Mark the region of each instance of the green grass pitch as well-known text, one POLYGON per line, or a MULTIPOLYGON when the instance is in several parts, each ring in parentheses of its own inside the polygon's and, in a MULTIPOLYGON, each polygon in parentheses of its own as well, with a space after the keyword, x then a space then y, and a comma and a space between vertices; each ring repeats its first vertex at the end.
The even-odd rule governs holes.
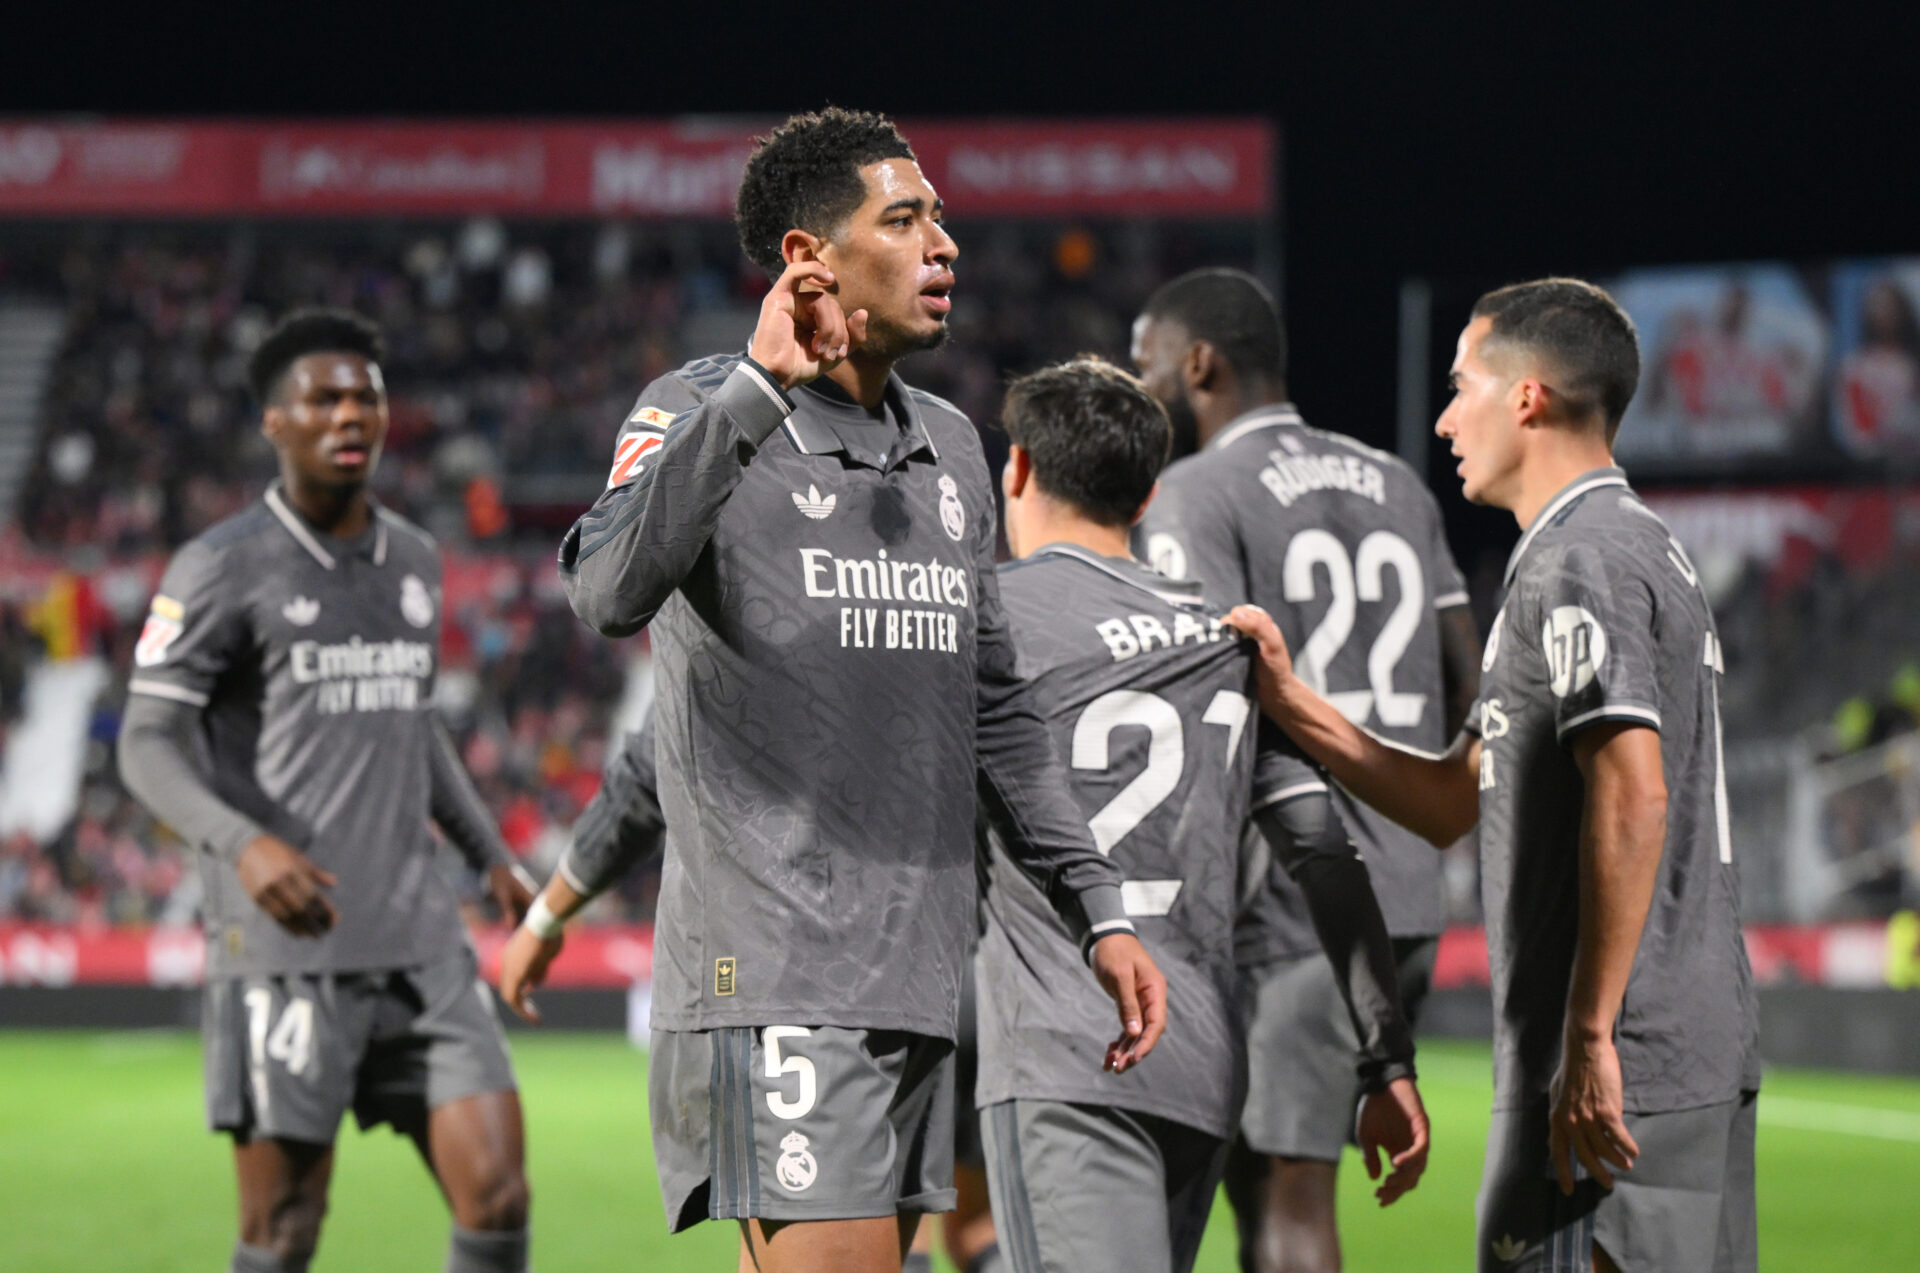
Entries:
MULTIPOLYGON (((234 1197, 227 1143, 202 1130, 198 1039, 185 1033, 0 1033, 0 1270, 16 1273, 203 1273, 224 1268, 234 1228, 234 1197)), ((616 1036, 522 1034, 514 1042, 528 1110, 537 1267, 551 1271, 732 1270, 736 1240, 732 1228, 709 1224, 677 1239, 665 1236, 647 1137, 644 1058, 616 1036)), ((1771 1270, 1874 1270, 1912 1266, 1920 1251, 1920 1082, 1797 1072, 1770 1073, 1762 1100, 1759 1158, 1762 1265, 1771 1270)), ((1431 1167, 1419 1190, 1385 1213, 1373 1207, 1357 1161, 1343 1169, 1342 1205, 1348 1269, 1414 1273, 1472 1268, 1472 1211, 1490 1096, 1485 1046, 1432 1042, 1422 1049, 1422 1086, 1437 1129, 1431 1167)), ((447 1222, 438 1194, 407 1143, 383 1131, 367 1137, 350 1131, 343 1135, 331 1209, 317 1270, 437 1270, 443 1258, 447 1222)), ((1234 1269, 1231 1228, 1221 1203, 1199 1263, 1205 1273, 1234 1269)))

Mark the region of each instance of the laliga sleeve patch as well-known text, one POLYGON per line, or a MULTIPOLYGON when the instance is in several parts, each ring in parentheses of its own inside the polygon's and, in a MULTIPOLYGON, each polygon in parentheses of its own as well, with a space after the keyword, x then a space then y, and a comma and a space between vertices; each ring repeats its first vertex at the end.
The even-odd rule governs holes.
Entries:
POLYGON ((152 667, 165 662, 171 646, 185 629, 181 620, 185 612, 177 604, 164 597, 157 597, 136 644, 134 655, 136 665, 140 667, 152 667), (160 602, 168 602, 168 608, 163 610, 160 602))
POLYGON ((646 456, 664 444, 667 431, 675 418, 673 414, 657 407, 641 407, 628 418, 629 431, 619 439, 608 485, 610 489, 633 481, 644 469, 643 462, 646 456))
POLYGON ((1588 688, 1606 659, 1607 645, 1605 633, 1596 617, 1581 606, 1559 606, 1552 611, 1543 627, 1542 644, 1549 668, 1551 688, 1557 697, 1563 698, 1588 688))

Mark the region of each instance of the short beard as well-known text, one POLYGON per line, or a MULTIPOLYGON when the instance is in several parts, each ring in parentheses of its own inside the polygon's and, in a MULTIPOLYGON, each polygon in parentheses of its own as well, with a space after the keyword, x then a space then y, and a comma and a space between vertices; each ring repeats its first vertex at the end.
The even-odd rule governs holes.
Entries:
POLYGON ((1198 425, 1197 416, 1184 393, 1178 393, 1174 399, 1162 403, 1172 427, 1172 445, 1169 460, 1177 459, 1195 452, 1199 449, 1198 425))
POLYGON ((896 362, 911 354, 934 350, 946 343, 950 336, 950 328, 944 322, 932 332, 917 333, 869 313, 865 339, 861 342, 860 353, 889 362, 896 362))

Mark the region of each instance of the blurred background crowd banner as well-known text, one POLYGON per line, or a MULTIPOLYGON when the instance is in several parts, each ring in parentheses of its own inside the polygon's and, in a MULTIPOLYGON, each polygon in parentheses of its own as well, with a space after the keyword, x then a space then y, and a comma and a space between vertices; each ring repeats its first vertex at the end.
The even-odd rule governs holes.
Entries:
MULTIPOLYGON (((246 358, 278 315, 303 304, 347 305, 381 322, 388 338, 392 425, 375 492, 438 536, 445 559, 445 640, 437 699, 512 847, 542 874, 556 860, 609 752, 650 697, 645 637, 611 643, 578 624, 566 605, 553 562, 559 534, 604 486, 613 437, 640 388, 694 356, 744 347, 766 285, 734 240, 730 206, 753 137, 777 119, 581 123, 0 122, 0 923, 0 982, 196 981, 198 884, 189 853, 120 790, 111 759, 133 642, 169 551, 258 496, 274 463, 243 381, 246 358)), ((1132 315, 1158 283, 1203 263, 1251 268, 1277 287, 1277 133, 1267 121, 1020 121, 904 122, 962 244, 953 341, 907 373, 991 426, 1006 376, 1085 350, 1125 361, 1132 315)), ((645 980, 645 931, 573 941, 563 978, 645 980)), ((643 874, 597 903, 591 917, 609 925, 647 921, 657 880, 643 874)), ((996 465, 1005 439, 985 428, 996 465)))

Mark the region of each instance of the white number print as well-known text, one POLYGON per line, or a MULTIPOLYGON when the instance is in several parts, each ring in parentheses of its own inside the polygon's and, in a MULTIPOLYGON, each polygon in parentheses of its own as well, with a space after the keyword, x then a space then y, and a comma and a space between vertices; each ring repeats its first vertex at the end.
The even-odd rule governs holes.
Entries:
POLYGON ((789 1026, 769 1026, 763 1030, 764 1074, 769 1079, 778 1080, 789 1074, 796 1076, 798 1081, 798 1096, 790 1100, 782 1092, 768 1092, 765 1097, 769 1109, 776 1117, 786 1120, 796 1120, 807 1114, 815 1106, 817 1095, 817 1076, 813 1061, 796 1054, 781 1055, 783 1040, 811 1037, 811 1030, 805 1027, 789 1026))
MULTIPOLYGON (((1726 783, 1723 733, 1718 697, 1718 678, 1725 673, 1723 649, 1710 626, 1704 637, 1703 664, 1707 668, 1711 698, 1715 775, 1714 795, 1719 859, 1725 865, 1733 862, 1729 802, 1726 783)), ((1679 541, 1670 536, 1668 559, 1692 587, 1704 594, 1696 569, 1679 541)))
POLYGON ((250 1068, 257 1107, 263 1112, 269 1104, 265 1070, 267 1060, 279 1061, 289 1073, 297 1076, 305 1073, 311 1065, 313 1041, 313 1007, 311 1001, 301 998, 290 999, 276 1024, 272 1022, 272 993, 263 987, 246 991, 244 1002, 248 1015, 249 1051, 250 1068))
POLYGON ((1324 529, 1312 528, 1294 536, 1282 564, 1283 594, 1288 602, 1301 603, 1316 599, 1316 568, 1326 569, 1328 608, 1295 657, 1298 675, 1354 724, 1363 724, 1374 714, 1383 726, 1403 728, 1419 725, 1428 696, 1394 689, 1394 673, 1418 630, 1425 599, 1424 571, 1417 553, 1404 538, 1383 529, 1364 536, 1351 559, 1341 541, 1324 529), (1390 566, 1400 582, 1400 598, 1376 634, 1367 656, 1368 688, 1335 690, 1326 684, 1327 671, 1353 633, 1359 602, 1379 603, 1385 596, 1385 572, 1390 566))
MULTIPOLYGON (((1124 726, 1142 727, 1150 731, 1146 766, 1089 820, 1089 828, 1100 853, 1107 855, 1177 789, 1185 766, 1185 731, 1177 710, 1163 698, 1145 691, 1112 691, 1092 701, 1076 722, 1071 745, 1071 765, 1075 770, 1104 772, 1111 767, 1110 739, 1114 731, 1124 726)), ((1176 880, 1130 880, 1122 885, 1128 915, 1163 916, 1170 912, 1184 881, 1176 880)), ((1223 726, 1228 730, 1228 764, 1232 762, 1251 711, 1251 701, 1241 693, 1218 691, 1201 717, 1202 723, 1223 726)))

